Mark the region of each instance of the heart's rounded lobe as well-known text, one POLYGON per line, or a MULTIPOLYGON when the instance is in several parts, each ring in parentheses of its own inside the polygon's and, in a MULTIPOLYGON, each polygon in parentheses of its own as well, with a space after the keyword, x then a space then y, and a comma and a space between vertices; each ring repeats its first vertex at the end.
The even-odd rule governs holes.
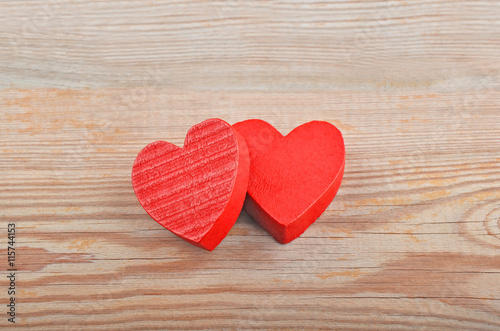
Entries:
POLYGON ((195 125, 187 132, 183 149, 164 141, 157 141, 148 145, 140 152, 135 160, 132 171, 132 182, 135 193, 139 201, 148 214, 160 224, 181 238, 195 245, 211 251, 221 242, 234 224, 244 203, 249 173, 249 159, 245 141, 228 123, 219 119, 211 119, 195 125))
POLYGON ((344 142, 341 132, 334 126, 328 122, 314 121, 301 125, 284 137, 270 124, 261 120, 248 120, 232 125, 246 140, 250 157, 250 176, 246 201, 244 207, 247 213, 253 218, 280 243, 288 243, 299 236, 324 212, 335 196, 341 184, 345 163, 345 149, 344 142))

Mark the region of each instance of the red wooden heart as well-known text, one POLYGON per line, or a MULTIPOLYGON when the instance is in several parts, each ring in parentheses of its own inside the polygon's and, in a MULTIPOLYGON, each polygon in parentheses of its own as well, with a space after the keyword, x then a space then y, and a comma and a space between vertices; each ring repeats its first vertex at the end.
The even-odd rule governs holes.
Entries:
POLYGON ((244 139, 225 121, 217 119, 210 119, 194 126, 187 132, 183 149, 165 141, 156 141, 146 146, 137 157, 132 168, 132 182, 135 193, 139 201, 148 214, 160 224, 183 239, 195 245, 211 251, 222 241, 236 221, 244 202, 249 177, 249 161, 247 148, 244 139))
POLYGON ((253 218, 280 243, 288 243, 302 234, 323 212, 334 198, 340 186, 343 176, 345 161, 345 149, 342 134, 336 127, 327 122, 315 121, 307 123, 298 127, 285 137, 280 134, 273 126, 261 120, 248 120, 232 125, 246 140, 250 157, 250 177, 247 198, 245 202, 245 211, 253 218))

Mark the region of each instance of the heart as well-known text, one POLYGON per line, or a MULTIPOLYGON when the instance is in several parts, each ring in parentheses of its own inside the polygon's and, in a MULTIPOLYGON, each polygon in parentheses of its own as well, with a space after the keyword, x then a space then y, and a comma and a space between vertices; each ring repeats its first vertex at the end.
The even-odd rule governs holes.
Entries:
POLYGON ((187 133, 183 148, 164 141, 156 141, 146 146, 136 157, 132 171, 132 182, 135 193, 140 203, 148 214, 161 225, 176 235, 192 244, 211 251, 222 241, 236 221, 244 203, 249 176, 249 161, 247 148, 244 139, 225 121, 218 119, 210 119, 193 126, 187 133))
POLYGON ((296 128, 286 136, 281 135, 273 126, 263 120, 248 120, 232 125, 245 139, 249 150, 250 162, 250 176, 246 201, 244 207, 246 212, 280 243, 287 243, 298 237, 324 212, 335 196, 341 184, 345 163, 345 149, 344 142, 341 132, 329 122, 313 121, 302 125, 296 128))

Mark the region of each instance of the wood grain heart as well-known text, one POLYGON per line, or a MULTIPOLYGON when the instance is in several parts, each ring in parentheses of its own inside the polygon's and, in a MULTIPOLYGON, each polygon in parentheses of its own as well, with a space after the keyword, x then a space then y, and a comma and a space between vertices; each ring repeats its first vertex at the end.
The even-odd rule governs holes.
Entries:
POLYGON ((315 121, 299 126, 286 136, 281 135, 273 126, 263 120, 248 120, 232 125, 246 140, 250 157, 250 175, 247 198, 244 207, 246 212, 280 243, 288 243, 299 236, 324 212, 335 196, 340 186, 343 176, 345 161, 345 147, 341 132, 334 126, 328 122, 315 121))
POLYGON ((222 241, 236 221, 244 202, 248 182, 249 168, 248 152, 244 139, 225 121, 218 119, 210 119, 194 126, 187 132, 183 149, 164 141, 157 141, 148 145, 140 152, 135 160, 132 171, 132 182, 135 193, 139 201, 148 214, 161 225, 183 239, 195 245, 211 251, 222 241))

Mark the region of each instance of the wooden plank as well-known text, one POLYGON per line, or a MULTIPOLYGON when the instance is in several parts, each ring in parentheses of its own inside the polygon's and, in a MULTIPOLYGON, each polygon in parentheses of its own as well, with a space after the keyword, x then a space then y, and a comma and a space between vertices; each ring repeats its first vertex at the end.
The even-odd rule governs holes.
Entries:
MULTIPOLYGON (((500 326, 500 174, 499 3, 491 1, 356 2, 270 1, 111 1, 2 1, 0 5, 0 226, 16 223, 16 327, 48 329, 191 329, 208 328, 277 329, 439 329, 498 330, 500 326), (160 139, 181 145, 190 126, 213 116, 233 123, 250 118, 262 118, 284 133, 303 123, 315 119, 333 122, 344 134, 347 156, 344 180, 337 197, 324 214, 298 239, 287 245, 278 244, 243 212, 224 241, 211 253, 187 244, 164 229, 145 213, 133 193, 130 175, 135 156, 148 143, 160 139)), ((2 268, 0 303, 7 304, 7 230, 0 245, 2 268)), ((10 326, 5 312, 0 327, 10 326)))

